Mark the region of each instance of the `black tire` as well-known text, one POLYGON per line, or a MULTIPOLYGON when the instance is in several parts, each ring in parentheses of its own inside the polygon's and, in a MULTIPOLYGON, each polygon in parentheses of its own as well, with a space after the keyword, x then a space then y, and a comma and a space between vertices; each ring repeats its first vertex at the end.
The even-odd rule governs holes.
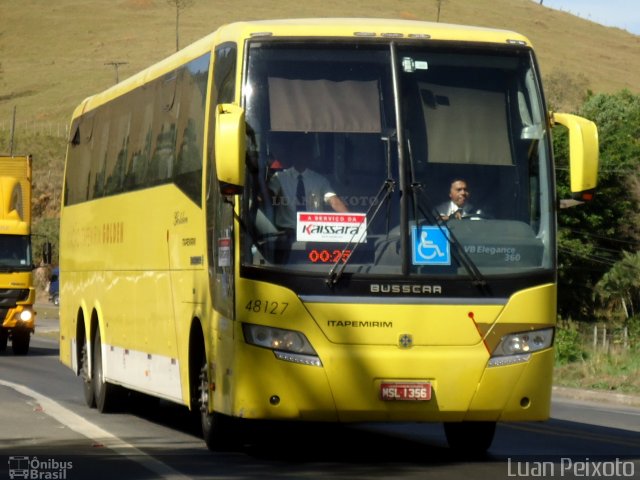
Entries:
POLYGON ((90 367, 88 347, 88 340, 85 338, 82 348, 80 358, 81 365, 80 368, 80 376, 83 382, 83 394, 86 405, 90 408, 96 408, 95 392, 93 382, 90 373, 90 367))
POLYGON ((5 328, 0 328, 0 352, 5 352, 7 348, 8 338, 8 332, 5 328))
POLYGON ((490 447, 494 437, 496 428, 496 422, 478 422, 468 422, 446 423, 444 425, 445 434, 450 448, 461 454, 468 455, 483 455, 490 447))
POLYGON ((239 448, 241 444, 240 440, 242 435, 238 422, 231 417, 214 412, 208 412, 210 386, 208 370, 205 356, 203 353, 198 378, 197 401, 195 404, 199 410, 203 438, 209 450, 214 451, 226 451, 239 448))
POLYGON ((101 338, 99 329, 97 329, 94 339, 93 348, 92 379, 92 389, 93 387, 96 406, 99 412, 104 413, 114 412, 118 409, 121 398, 120 394, 121 390, 119 386, 110 383, 105 381, 102 367, 101 344, 101 338))
POLYGON ((28 330, 13 330, 11 335, 12 339, 12 350, 15 355, 27 355, 29 351, 31 332, 28 330))

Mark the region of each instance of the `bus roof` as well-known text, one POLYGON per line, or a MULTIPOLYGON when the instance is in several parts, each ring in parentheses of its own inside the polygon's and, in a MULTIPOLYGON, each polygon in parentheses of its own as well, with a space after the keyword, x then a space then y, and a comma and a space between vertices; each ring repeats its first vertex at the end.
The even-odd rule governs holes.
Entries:
POLYGON ((237 22, 222 26, 218 31, 223 37, 228 32, 236 39, 262 34, 272 36, 343 37, 351 38, 356 37, 372 37, 425 38, 437 40, 503 43, 515 40, 530 45, 529 40, 522 35, 512 31, 480 27, 413 20, 374 18, 301 18, 299 19, 280 19, 237 22))
POLYGON ((527 37, 513 31, 481 27, 411 20, 372 18, 302 18, 298 19, 281 19, 246 21, 235 22, 221 26, 215 31, 170 56, 139 72, 105 91, 85 99, 74 111, 73 118, 170 71, 187 62, 211 51, 214 45, 226 42, 241 42, 248 38, 300 37, 313 38, 377 38, 424 39, 440 41, 485 43, 531 45, 527 37))

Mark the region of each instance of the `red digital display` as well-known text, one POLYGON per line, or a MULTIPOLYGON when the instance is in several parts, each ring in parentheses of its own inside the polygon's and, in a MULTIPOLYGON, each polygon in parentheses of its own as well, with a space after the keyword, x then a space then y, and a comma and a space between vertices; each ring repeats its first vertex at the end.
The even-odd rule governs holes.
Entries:
POLYGON ((321 249, 314 249, 308 252, 308 256, 309 260, 314 263, 335 263, 339 261, 346 262, 351 254, 351 250, 341 250, 337 249, 333 250, 321 249))

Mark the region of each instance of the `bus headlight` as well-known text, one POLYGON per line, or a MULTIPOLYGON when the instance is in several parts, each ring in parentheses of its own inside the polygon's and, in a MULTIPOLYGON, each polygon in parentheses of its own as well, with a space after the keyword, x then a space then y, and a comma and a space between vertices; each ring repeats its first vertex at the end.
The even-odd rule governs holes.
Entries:
POLYGON ((249 344, 273 350, 276 357, 282 360, 310 365, 321 366, 321 362, 317 354, 303 333, 297 331, 244 323, 243 330, 245 341, 249 344))
POLYGON ((514 333, 506 335, 502 338, 497 348, 493 353, 488 366, 500 366, 528 361, 531 353, 545 349, 550 348, 553 343, 554 329, 552 328, 523 332, 514 333))
POLYGON ((19 319, 24 322, 28 322, 28 321, 32 320, 33 316, 33 312, 30 310, 22 310, 19 315, 19 319))

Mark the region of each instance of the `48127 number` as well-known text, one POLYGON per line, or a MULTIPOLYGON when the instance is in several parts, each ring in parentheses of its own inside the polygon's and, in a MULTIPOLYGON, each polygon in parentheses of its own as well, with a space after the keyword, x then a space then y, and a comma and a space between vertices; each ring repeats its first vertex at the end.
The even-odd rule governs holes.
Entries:
POLYGON ((285 311, 289 304, 285 302, 272 301, 259 299, 252 299, 246 304, 245 309, 251 312, 258 313, 265 313, 275 315, 282 315, 285 311))

